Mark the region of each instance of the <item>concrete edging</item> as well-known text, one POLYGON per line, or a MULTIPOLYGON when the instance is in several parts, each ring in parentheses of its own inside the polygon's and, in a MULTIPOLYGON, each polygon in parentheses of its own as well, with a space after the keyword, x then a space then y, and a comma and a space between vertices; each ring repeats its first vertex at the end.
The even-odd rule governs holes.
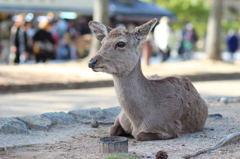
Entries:
POLYGON ((70 125, 76 123, 82 123, 87 124, 91 123, 92 118, 95 118, 99 123, 100 124, 110 124, 114 123, 116 117, 120 112, 122 107, 118 106, 117 107, 113 107, 104 109, 98 108, 85 109, 69 111, 68 113, 61 112, 43 113, 45 114, 16 117, 4 117, 0 118, 0 133, 9 134, 9 133, 20 134, 18 133, 23 134, 21 133, 27 134, 29 129, 30 130, 36 130, 47 131, 52 127, 56 125, 70 125))

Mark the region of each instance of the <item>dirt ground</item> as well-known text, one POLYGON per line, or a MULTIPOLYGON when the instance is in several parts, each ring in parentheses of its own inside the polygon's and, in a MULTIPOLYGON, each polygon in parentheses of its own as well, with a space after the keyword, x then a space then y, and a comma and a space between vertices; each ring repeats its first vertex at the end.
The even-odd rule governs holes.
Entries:
MULTIPOLYGON (((57 63, 35 64, 31 65, 27 64, 19 65, 12 65, 0 66, 0 86, 14 85, 30 85, 42 83, 60 83, 64 84, 74 82, 96 81, 105 80, 112 80, 112 76, 108 74, 104 73, 97 73, 93 71, 87 67, 87 63, 81 62, 68 62, 64 63, 57 63)), ((192 61, 187 61, 172 63, 160 63, 142 67, 144 75, 147 76, 157 74, 160 76, 186 76, 184 75, 192 76, 208 74, 217 74, 217 76, 226 74, 230 77, 230 74, 240 74, 240 61, 237 61, 234 63, 219 62, 206 60, 190 60, 192 61)))
MULTIPOLYGON (((67 126, 59 125, 52 128, 48 131, 40 131, 32 130, 27 134, 0 134, 0 159, 97 159, 102 158, 98 151, 98 139, 102 137, 108 136, 107 130, 111 125, 101 125, 97 128, 93 128, 89 125, 83 124, 78 124, 67 126)), ((202 131, 190 134, 184 134, 180 137, 175 139, 139 142, 132 138, 129 138, 129 153, 137 153, 143 158, 154 158, 155 153, 161 150, 166 151, 170 159, 179 159, 181 156, 205 147, 212 146, 230 133, 240 132, 240 103, 234 103, 224 104, 212 101, 208 101, 209 107, 209 113, 221 113, 224 118, 218 119, 208 117, 205 127, 202 131)), ((84 81, 111 79, 111 76, 101 73, 95 73, 88 68, 82 66, 77 63, 69 63, 67 64, 30 65, 12 66, 1 66, 0 75, 0 85, 18 85, 45 83, 66 83, 84 81)), ((144 75, 158 74, 162 76, 175 75, 191 75, 205 73, 239 73, 240 62, 232 64, 204 61, 192 61, 173 65, 169 64, 154 65, 149 67, 143 67, 144 75)), ((216 159, 220 158, 227 159, 240 159, 240 143, 236 142, 198 156, 196 159, 216 159)))
MULTIPOLYGON (((107 130, 111 125, 101 125, 97 128, 93 128, 89 125, 85 124, 78 124, 74 125, 66 126, 59 125, 52 128, 48 131, 39 131, 33 130, 28 134, 18 135, 20 134, 0 134, 0 148, 1 146, 0 155, 0 159, 98 159, 102 157, 98 150, 98 139, 102 137, 108 136, 107 130)), ((225 104, 215 101, 208 101, 209 109, 209 114, 220 113, 223 117, 219 119, 212 117, 208 117, 205 127, 202 131, 190 134, 184 134, 179 138, 167 140, 147 141, 141 142, 129 137, 129 153, 137 153, 143 158, 155 158, 155 153, 161 150, 167 152, 169 159, 178 159, 184 155, 205 147, 212 146, 230 133, 240 132, 240 123, 239 119, 240 115, 240 103, 231 103, 225 104)), ((231 142, 230 144, 195 157, 197 159, 217 159, 221 158, 228 159, 240 159, 240 142, 231 142)))

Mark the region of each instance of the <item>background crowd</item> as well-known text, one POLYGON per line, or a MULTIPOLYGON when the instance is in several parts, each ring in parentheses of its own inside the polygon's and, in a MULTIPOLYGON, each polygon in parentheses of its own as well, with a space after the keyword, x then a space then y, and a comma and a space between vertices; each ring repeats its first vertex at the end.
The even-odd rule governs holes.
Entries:
POLYGON ((62 19, 60 18, 56 20, 46 16, 37 18, 30 21, 27 20, 27 16, 24 14, 20 14, 15 16, 9 16, 4 20, 0 22, 0 63, 13 64, 25 63, 29 61, 42 62, 53 59, 65 60, 78 59, 85 55, 89 48, 89 44, 91 40, 90 31, 87 25, 88 21, 87 17, 75 20, 62 19), (87 44, 84 42, 87 41, 87 44))
MULTIPOLYGON (((13 16, 9 16, 4 20, 0 22, 0 64, 14 64, 25 63, 30 61, 39 62, 45 62, 48 60, 75 60, 87 56, 91 43, 91 35, 88 26, 89 18, 84 17, 73 20, 63 19, 53 19, 51 15, 28 20, 30 15, 20 14, 13 16)), ((197 44, 199 38, 192 23, 184 22, 181 30, 172 30, 170 21, 168 17, 162 17, 159 22, 153 30, 153 31, 147 39, 143 47, 143 57, 145 60, 146 64, 149 64, 149 58, 153 55, 158 55, 161 62, 167 61, 173 50, 177 53, 178 57, 184 60, 189 60, 197 50, 197 44)), ((234 60, 234 54, 239 49, 240 37, 236 30, 230 29, 227 34, 225 41, 225 48, 230 54, 231 59, 234 60)), ((119 23, 116 21, 111 21, 111 27, 126 27, 131 30, 138 24, 129 23, 127 24, 119 23)))
MULTIPOLYGON (((200 48, 196 46, 198 42, 200 43, 201 41, 198 36, 194 27, 192 23, 186 22, 182 23, 182 29, 177 31, 173 31, 170 24, 168 17, 162 17, 159 22, 159 24, 155 27, 153 35, 154 46, 156 47, 157 51, 161 58, 161 61, 166 61, 171 55, 171 51, 175 50, 176 54, 177 52, 178 57, 184 60, 189 60, 193 55, 200 48)), ((234 61, 234 55, 239 48, 240 44, 240 34, 236 31, 238 30, 230 29, 226 35, 225 35, 223 48, 226 51, 230 54, 230 59, 234 61)), ((205 43, 208 42, 204 39, 203 39, 201 51, 205 50, 205 43)))

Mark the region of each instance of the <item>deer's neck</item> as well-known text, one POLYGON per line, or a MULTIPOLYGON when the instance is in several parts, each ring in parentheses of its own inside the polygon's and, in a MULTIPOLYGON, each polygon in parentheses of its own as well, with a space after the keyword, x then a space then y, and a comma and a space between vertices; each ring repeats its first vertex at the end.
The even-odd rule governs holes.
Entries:
POLYGON ((137 64, 133 70, 128 75, 124 76, 113 75, 113 78, 115 87, 119 88, 120 89, 129 90, 129 86, 131 87, 132 85, 132 89, 135 89, 135 87, 139 87, 146 82, 147 82, 147 80, 143 74, 141 68, 141 61, 139 60, 137 64))
MULTIPOLYGON (((135 118, 140 118, 142 117, 141 112, 142 109, 140 108, 139 107, 141 100, 141 99, 144 95, 144 91, 146 93, 147 89, 146 91, 148 81, 143 74, 141 69, 141 65, 140 60, 139 61, 133 70, 129 75, 125 76, 121 76, 113 75, 115 91, 119 102, 127 116, 129 116, 129 114, 135 114, 134 117, 135 118)), ((131 119, 134 120, 138 120, 136 119, 131 119)), ((130 115, 131 116, 133 117, 134 116, 130 115)))

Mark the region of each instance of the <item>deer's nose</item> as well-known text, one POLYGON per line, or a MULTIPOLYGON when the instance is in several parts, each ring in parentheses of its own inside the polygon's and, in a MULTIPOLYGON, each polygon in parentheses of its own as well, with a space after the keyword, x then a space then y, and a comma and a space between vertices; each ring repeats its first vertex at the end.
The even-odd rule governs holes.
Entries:
POLYGON ((88 67, 90 68, 94 68, 98 61, 99 60, 90 60, 88 63, 88 67))

